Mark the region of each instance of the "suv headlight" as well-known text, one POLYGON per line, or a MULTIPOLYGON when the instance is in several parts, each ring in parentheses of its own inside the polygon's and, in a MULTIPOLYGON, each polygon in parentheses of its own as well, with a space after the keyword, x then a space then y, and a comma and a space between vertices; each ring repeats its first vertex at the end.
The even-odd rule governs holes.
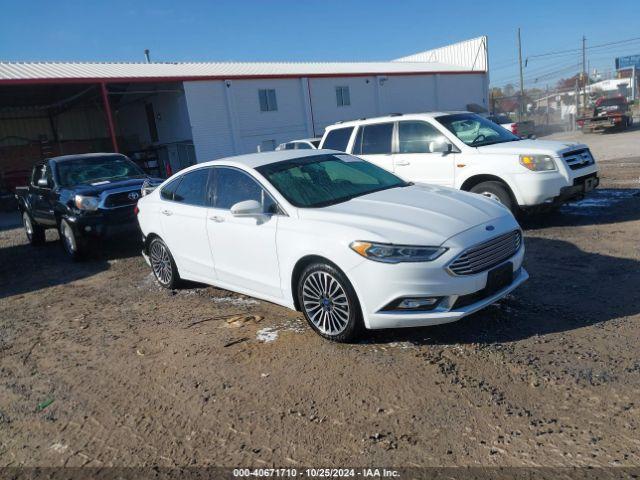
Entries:
POLYGON ((97 197, 79 195, 75 195, 75 205, 78 209, 88 211, 94 211, 98 209, 99 202, 97 197))
POLYGON ((532 171, 552 171, 557 170, 557 166, 553 158, 548 155, 520 155, 519 160, 521 165, 528 169, 532 171))
POLYGON ((427 246, 397 245, 379 243, 362 241, 355 241, 350 244, 350 248, 362 256, 368 259, 380 262, 389 263, 412 262, 425 262, 434 260, 443 254, 448 249, 443 247, 427 246))

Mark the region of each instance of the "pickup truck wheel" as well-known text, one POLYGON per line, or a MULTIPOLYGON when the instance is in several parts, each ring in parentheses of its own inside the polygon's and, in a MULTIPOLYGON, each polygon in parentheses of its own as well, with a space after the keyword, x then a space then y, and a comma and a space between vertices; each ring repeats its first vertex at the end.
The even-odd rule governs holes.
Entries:
POLYGON ((341 272, 331 265, 326 263, 316 263, 310 265, 305 269, 300 277, 297 288, 298 300, 304 315, 312 329, 321 336, 326 339, 338 342, 349 342, 355 339, 360 332, 362 324, 360 305, 354 290, 347 278, 341 272))
POLYGON ((85 251, 85 247, 84 240, 77 235, 68 221, 63 219, 59 225, 59 234, 62 245, 65 251, 69 256, 72 259, 77 261, 83 258, 85 251))
POLYGON ((489 181, 480 183, 471 188, 471 192, 485 196, 501 203, 515 214, 517 209, 517 205, 513 201, 510 194, 505 185, 500 182, 494 181, 489 181))
POLYGON ((45 240, 45 230, 40 226, 35 223, 29 214, 25 211, 23 214, 23 223, 25 230, 26 235, 28 240, 31 245, 36 246, 44 244, 45 240))
POLYGON ((159 238, 154 238, 149 245, 149 258, 153 272, 155 277, 162 287, 169 289, 174 289, 178 286, 180 279, 178 271, 174 260, 166 244, 159 238))

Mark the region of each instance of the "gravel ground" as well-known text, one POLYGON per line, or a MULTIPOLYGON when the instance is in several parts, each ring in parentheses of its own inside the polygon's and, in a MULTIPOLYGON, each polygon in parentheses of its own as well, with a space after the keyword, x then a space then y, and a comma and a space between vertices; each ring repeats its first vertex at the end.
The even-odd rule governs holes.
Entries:
POLYGON ((215 288, 193 286, 172 292, 160 289, 134 246, 119 246, 78 265, 67 262, 53 232, 44 248, 28 247, 21 230, 4 221, 0 237, 0 466, 68 466, 201 465, 297 467, 339 465, 434 466, 640 466, 640 289, 640 192, 638 188, 640 131, 619 134, 579 136, 602 158, 603 185, 592 196, 553 215, 523 220, 530 280, 507 299, 462 321, 440 327, 370 333, 357 345, 335 345, 314 335, 298 313, 215 288))

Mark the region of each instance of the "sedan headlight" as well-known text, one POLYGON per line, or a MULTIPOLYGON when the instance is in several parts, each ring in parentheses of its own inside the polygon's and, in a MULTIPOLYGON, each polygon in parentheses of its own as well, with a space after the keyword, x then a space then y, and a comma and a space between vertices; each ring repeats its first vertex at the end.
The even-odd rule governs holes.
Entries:
POLYGON ((98 209, 99 202, 97 197, 79 195, 75 195, 75 205, 78 209, 88 211, 94 211, 98 209))
POLYGON ((552 171, 557 170, 556 164, 553 158, 548 155, 520 155, 520 164, 532 171, 552 171))
POLYGON ((443 247, 427 246, 397 245, 360 241, 355 241, 350 244, 350 248, 362 256, 368 259, 380 262, 389 263, 412 262, 425 262, 434 260, 443 254, 448 249, 443 247))

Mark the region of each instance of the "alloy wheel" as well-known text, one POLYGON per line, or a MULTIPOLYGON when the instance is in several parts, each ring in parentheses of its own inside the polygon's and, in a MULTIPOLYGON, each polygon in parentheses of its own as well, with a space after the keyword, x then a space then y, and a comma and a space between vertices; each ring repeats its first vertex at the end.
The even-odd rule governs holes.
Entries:
POLYGON ((349 323, 350 313, 350 307, 347 295, 343 287, 336 278, 326 272, 316 271, 307 276, 302 286, 302 298, 305 311, 311 321, 320 332, 326 335, 333 336, 338 335, 346 329, 349 323))
POLYGON ((150 260, 153 271, 158 281, 164 285, 170 284, 172 277, 172 265, 170 256, 167 247, 162 242, 156 241, 151 245, 150 254, 150 260))

